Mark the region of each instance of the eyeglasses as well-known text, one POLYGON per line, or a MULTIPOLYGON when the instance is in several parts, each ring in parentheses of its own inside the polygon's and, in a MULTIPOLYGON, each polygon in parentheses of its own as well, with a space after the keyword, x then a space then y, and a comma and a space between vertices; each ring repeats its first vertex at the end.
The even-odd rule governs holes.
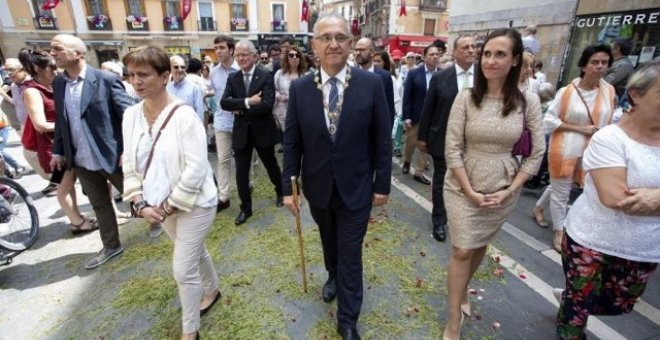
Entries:
POLYGON ((179 69, 184 70, 185 68, 185 66, 184 66, 175 65, 171 67, 174 69, 179 69))
POLYGON ((289 53, 288 56, 289 58, 293 58, 298 59, 300 58, 300 55, 296 53, 289 53))
POLYGON ((262 57, 264 58, 260 58, 260 60, 264 61, 268 61, 270 59, 267 57, 262 57))
POLYGON ((340 44, 346 43, 350 38, 349 36, 341 34, 335 36, 329 35, 323 35, 313 38, 323 43, 329 43, 333 40, 340 44))

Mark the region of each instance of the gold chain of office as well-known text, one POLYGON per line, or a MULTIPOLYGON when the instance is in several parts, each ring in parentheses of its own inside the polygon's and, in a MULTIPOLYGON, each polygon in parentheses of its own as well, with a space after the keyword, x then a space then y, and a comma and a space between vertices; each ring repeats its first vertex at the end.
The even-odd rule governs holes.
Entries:
MULTIPOLYGON (((323 99, 323 105, 324 109, 327 113, 329 123, 328 128, 331 135, 335 135, 337 128, 337 121, 341 112, 343 104, 344 94, 347 89, 348 88, 351 76, 351 70, 348 66, 345 80, 342 85, 344 90, 338 96, 338 101, 334 111, 330 111, 328 99, 326 98, 323 99)), ((316 88, 323 92, 323 85, 321 81, 320 71, 316 73, 314 80, 316 84, 316 88)))

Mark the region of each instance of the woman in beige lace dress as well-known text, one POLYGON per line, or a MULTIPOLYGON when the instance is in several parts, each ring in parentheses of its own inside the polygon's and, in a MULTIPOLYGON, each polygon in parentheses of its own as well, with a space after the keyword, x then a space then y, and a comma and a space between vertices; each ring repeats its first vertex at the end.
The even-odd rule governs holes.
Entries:
POLYGON ((487 39, 479 59, 480 69, 475 75, 474 88, 463 91, 456 98, 450 114, 447 131, 445 155, 448 171, 445 177, 444 192, 452 249, 448 272, 449 314, 448 322, 443 335, 443 339, 458 339, 464 314, 470 317, 470 308, 467 298, 468 283, 483 259, 488 244, 494 237, 516 205, 524 182, 538 171, 545 148, 540 104, 537 96, 522 93, 517 86, 522 64, 522 43, 520 34, 511 28, 493 32, 487 39), (519 139, 523 130, 523 112, 527 113, 528 127, 531 131, 533 148, 530 156, 522 159, 522 164, 512 153, 514 145, 519 139))

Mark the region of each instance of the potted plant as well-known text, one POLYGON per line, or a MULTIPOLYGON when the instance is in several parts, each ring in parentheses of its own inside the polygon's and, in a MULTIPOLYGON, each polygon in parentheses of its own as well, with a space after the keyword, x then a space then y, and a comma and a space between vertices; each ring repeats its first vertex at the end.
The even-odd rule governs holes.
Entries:
POLYGON ((47 13, 42 13, 37 16, 37 17, 40 27, 54 27, 54 22, 52 17, 47 13))
POLYGON ((96 15, 87 17, 88 21, 98 28, 102 28, 105 27, 106 23, 108 22, 108 18, 106 15, 102 14, 98 14, 96 15))
POLYGON ((175 16, 167 16, 163 19, 167 28, 172 29, 172 30, 179 29, 180 22, 179 17, 175 16))
POLYGON ((133 29, 134 28, 142 28, 144 27, 144 23, 147 22, 147 17, 145 17, 137 15, 138 16, 132 15, 126 16, 126 20, 131 23, 133 29))

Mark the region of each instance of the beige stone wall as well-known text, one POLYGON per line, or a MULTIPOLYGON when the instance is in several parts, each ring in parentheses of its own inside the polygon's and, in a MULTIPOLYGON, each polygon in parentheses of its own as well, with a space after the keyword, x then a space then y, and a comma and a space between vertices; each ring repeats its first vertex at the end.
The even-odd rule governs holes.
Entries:
MULTIPOLYGON (((270 0, 259 0, 259 8, 257 9, 260 31, 264 33, 270 33, 272 30, 272 3, 280 3, 285 5, 285 20, 287 27, 287 32, 296 33, 300 31, 300 15, 301 4, 299 0, 278 0, 274 1, 270 0)), ((253 9, 248 9, 249 11, 253 9)))

